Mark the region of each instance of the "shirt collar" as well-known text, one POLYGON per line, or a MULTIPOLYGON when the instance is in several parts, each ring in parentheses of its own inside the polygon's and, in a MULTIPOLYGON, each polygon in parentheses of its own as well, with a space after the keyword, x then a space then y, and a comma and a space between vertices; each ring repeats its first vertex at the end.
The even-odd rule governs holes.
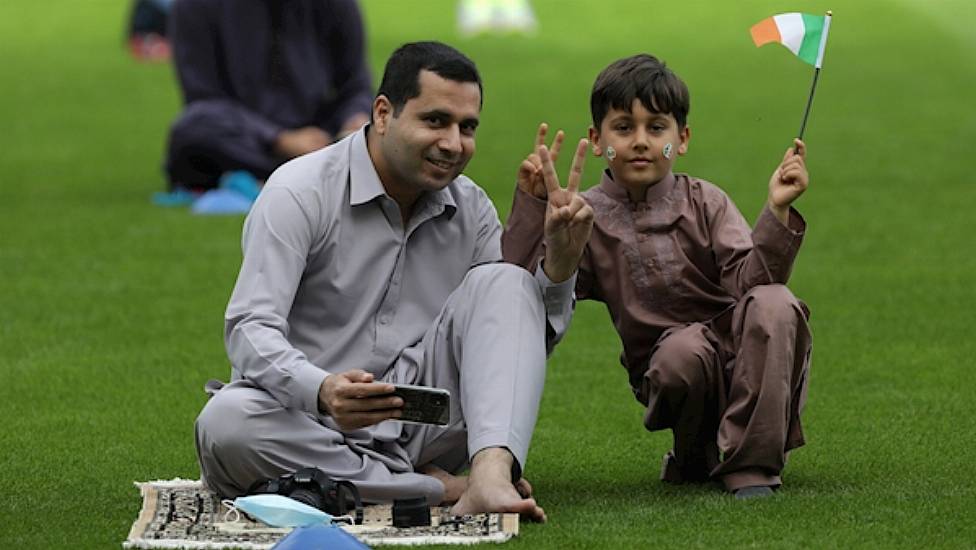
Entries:
MULTIPOLYGON (((368 124, 351 137, 350 152, 350 205, 358 205, 367 203, 381 196, 386 196, 386 192, 368 152, 366 135, 370 125, 368 124)), ((453 195, 449 190, 451 185, 440 190, 424 193, 419 200, 424 207, 440 206, 439 211, 447 211, 448 215, 452 217, 457 208, 453 195)))
MULTIPOLYGON (((673 173, 669 171, 667 175, 659 182, 647 188, 644 199, 646 203, 650 203, 667 195, 674 187, 676 183, 676 179, 673 173)), ((629 194, 626 188, 614 181, 609 169, 605 169, 600 184, 600 188, 606 192, 608 196, 623 202, 630 202, 629 194)))
POLYGON ((367 203, 380 196, 385 195, 385 190, 368 153, 366 135, 369 124, 352 136, 350 147, 350 205, 358 205, 367 203))

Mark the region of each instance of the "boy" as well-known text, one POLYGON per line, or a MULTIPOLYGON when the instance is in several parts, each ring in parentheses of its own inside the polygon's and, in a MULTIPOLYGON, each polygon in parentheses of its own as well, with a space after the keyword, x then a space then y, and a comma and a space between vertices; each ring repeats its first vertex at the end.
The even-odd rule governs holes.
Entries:
MULTIPOLYGON (((791 205, 808 187, 804 144, 797 139, 769 180, 769 198, 752 231, 726 193, 706 181, 671 171, 675 158, 687 152, 690 134, 687 122, 690 101, 687 87, 665 64, 645 53, 614 62, 597 77, 591 96, 592 127, 588 131, 595 156, 606 157, 608 166, 599 185, 583 193, 595 216, 592 234, 579 267, 576 297, 605 302, 624 348, 621 359, 636 398, 647 407, 643 423, 649 431, 672 429, 674 446, 665 456, 660 478, 672 482, 721 481, 737 498, 768 497, 780 484, 787 451, 804 444, 799 415, 805 401, 811 348, 807 309, 785 286, 804 233, 805 221, 791 205)), ((558 132, 551 151, 544 145, 546 126, 542 124, 537 137, 537 149, 520 167, 514 204, 503 238, 504 259, 533 270, 544 246, 542 226, 546 180, 555 176, 552 164, 563 138, 558 132)))

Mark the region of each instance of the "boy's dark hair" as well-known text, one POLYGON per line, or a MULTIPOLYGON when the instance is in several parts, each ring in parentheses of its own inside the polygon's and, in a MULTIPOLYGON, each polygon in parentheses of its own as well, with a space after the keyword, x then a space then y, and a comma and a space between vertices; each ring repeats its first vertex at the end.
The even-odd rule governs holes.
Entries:
POLYGON ((654 113, 672 114, 681 129, 686 126, 690 105, 690 96, 686 84, 668 68, 665 63, 648 54, 639 54, 616 61, 604 69, 598 76, 592 89, 590 101, 594 127, 598 130, 609 110, 613 108, 630 112, 634 99, 638 99, 645 108, 654 113))
POLYGON ((443 78, 457 82, 476 82, 483 100, 482 82, 474 62, 455 48, 439 42, 426 41, 403 44, 392 54, 387 62, 377 96, 385 95, 392 105, 394 117, 399 115, 407 101, 420 95, 419 73, 423 70, 429 70, 443 78))

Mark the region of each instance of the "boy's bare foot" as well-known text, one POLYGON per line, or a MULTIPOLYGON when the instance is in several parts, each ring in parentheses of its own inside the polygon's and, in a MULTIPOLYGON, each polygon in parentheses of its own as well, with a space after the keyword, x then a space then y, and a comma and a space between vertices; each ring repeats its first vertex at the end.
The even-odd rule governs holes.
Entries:
POLYGON ((536 521, 543 522, 547 519, 544 511, 533 498, 522 496, 531 493, 531 485, 521 479, 518 488, 511 481, 511 470, 513 458, 510 452, 503 448, 493 447, 480 450, 473 458, 467 489, 451 510, 451 514, 458 515, 498 512, 518 513, 536 521))
POLYGON ((455 476, 432 464, 429 464, 418 469, 419 472, 435 478, 442 482, 445 488, 443 498, 439 505, 452 504, 457 502, 468 486, 468 476, 455 476))

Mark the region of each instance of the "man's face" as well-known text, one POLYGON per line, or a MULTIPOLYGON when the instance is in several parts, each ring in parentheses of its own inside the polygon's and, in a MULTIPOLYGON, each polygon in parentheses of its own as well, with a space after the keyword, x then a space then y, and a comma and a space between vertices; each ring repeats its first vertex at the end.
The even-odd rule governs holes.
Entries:
POLYGON ((610 109, 601 124, 599 131, 591 131, 591 139, 607 160, 615 181, 627 189, 641 189, 661 181, 670 171, 678 155, 685 154, 690 133, 687 127, 680 128, 672 114, 654 113, 645 108, 639 99, 634 99, 630 112, 614 108, 610 109), (616 156, 611 160, 606 154, 608 147, 613 147, 616 156))
POLYGON ((443 78, 430 71, 424 70, 419 73, 420 96, 408 100, 399 114, 395 117, 387 100, 385 109, 381 102, 386 98, 381 96, 374 105, 374 118, 376 130, 379 135, 385 175, 384 183, 391 194, 400 193, 409 195, 443 189, 460 174, 475 152, 475 134, 479 122, 481 95, 476 82, 458 82, 443 78))

